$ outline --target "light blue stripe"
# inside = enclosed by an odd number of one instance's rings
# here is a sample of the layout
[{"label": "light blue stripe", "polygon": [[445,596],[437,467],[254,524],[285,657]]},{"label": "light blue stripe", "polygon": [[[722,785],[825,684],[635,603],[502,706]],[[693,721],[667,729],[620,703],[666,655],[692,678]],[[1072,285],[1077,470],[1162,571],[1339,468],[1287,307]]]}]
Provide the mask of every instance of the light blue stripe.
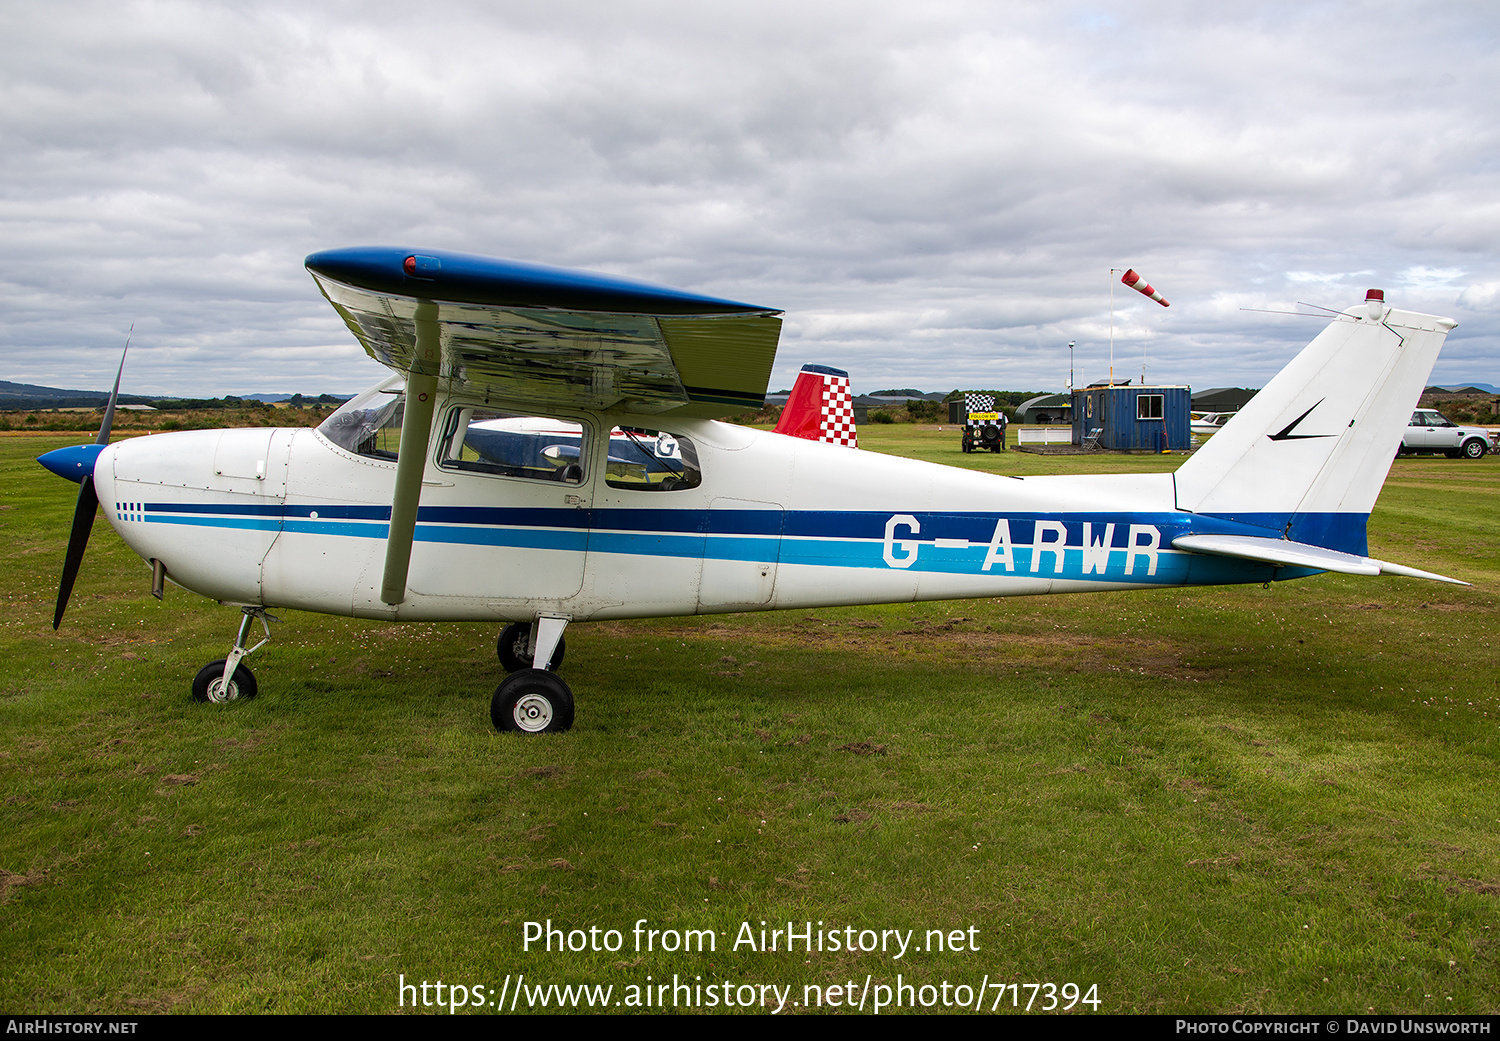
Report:
[{"label": "light blue stripe", "polygon": [[584,552],[589,542],[587,531],[575,529],[565,530],[530,528],[477,528],[418,524],[416,530],[416,541],[425,542]]},{"label": "light blue stripe", "polygon": [[175,524],[180,525],[275,531],[280,530],[282,525],[278,518],[220,518],[206,519],[195,517],[164,516],[157,514],[150,514],[143,519],[148,523]]},{"label": "light blue stripe", "polygon": [[762,562],[773,562],[777,560],[781,543],[780,539],[749,536],[709,536],[706,542],[703,556],[714,559],[735,560]]},{"label": "light blue stripe", "polygon": [[[1083,547],[1063,546],[1063,569],[1058,572],[1051,542],[1041,552],[1041,566],[1032,572],[1033,546],[1011,544],[1011,571],[996,561],[988,572],[982,570],[989,543],[972,542],[967,548],[938,547],[930,540],[896,538],[893,553],[899,561],[908,555],[903,542],[916,543],[917,559],[907,568],[892,568],[885,559],[883,540],[714,535],[548,528],[418,524],[415,537],[421,542],[567,552],[748,561],[776,561],[789,565],[930,573],[1172,585],[1235,583],[1315,574],[1310,569],[1276,568],[1255,562],[1173,551],[1166,531],[1156,553],[1156,574],[1148,575],[1148,555],[1136,551],[1130,573],[1126,573],[1126,547],[1112,546],[1105,569],[1083,572]],[[387,523],[287,518],[284,529],[292,533],[382,539],[387,538]],[[272,532],[283,526],[280,518],[213,515],[173,516],[153,512],[144,518],[147,522]]]},{"label": "light blue stripe", "polygon": [[291,518],[287,518],[283,526],[285,531],[300,534],[328,535],[385,539],[388,533],[388,525],[385,521],[371,522]]},{"label": "light blue stripe", "polygon": [[780,563],[814,566],[876,568],[890,570],[883,558],[883,543],[860,540],[804,539],[789,539],[781,541],[780,554]]},{"label": "light blue stripe", "polygon": [[673,535],[667,534],[594,531],[589,534],[589,552],[594,553],[606,553],[626,555],[686,558],[702,558],[706,549],[702,535]]}]

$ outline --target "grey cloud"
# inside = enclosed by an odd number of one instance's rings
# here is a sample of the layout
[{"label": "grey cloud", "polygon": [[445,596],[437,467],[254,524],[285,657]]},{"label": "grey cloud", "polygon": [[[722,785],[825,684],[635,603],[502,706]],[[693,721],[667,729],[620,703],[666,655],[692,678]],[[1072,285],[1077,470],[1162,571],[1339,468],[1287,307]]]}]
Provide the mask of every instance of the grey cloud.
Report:
[{"label": "grey cloud", "polygon": [[376,375],[300,268],[303,255],[323,247],[381,242],[463,249],[633,275],[788,309],[778,386],[813,359],[850,368],[860,386],[1060,385],[1068,339],[1079,340],[1080,367],[1107,365],[1109,268],[1135,265],[1174,302],[1165,312],[1115,285],[1117,358],[1146,344],[1148,372],[1202,386],[1265,380],[1317,326],[1239,309],[1356,303],[1367,285],[1385,285],[1395,303],[1452,313],[1461,320],[1438,374],[1498,381],[1495,132],[1497,14],[1484,4],[1140,5],[1127,11],[1084,4],[577,4],[206,4],[11,6],[0,16],[0,222],[13,262],[0,272],[6,378],[71,386],[101,385],[129,320],[139,317],[136,385],[158,391],[351,390]]}]

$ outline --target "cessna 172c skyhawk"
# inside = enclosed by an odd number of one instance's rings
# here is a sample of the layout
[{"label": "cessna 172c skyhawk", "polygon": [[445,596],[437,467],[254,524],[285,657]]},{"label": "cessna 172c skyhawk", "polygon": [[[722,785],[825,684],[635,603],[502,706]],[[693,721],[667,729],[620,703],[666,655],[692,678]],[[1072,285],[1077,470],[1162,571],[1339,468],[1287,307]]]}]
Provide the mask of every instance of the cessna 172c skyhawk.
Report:
[{"label": "cessna 172c skyhawk", "polygon": [[555,673],[569,622],[667,615],[1280,580],[1328,571],[1450,579],[1367,557],[1366,522],[1452,320],[1388,308],[1379,290],[1339,315],[1240,412],[1173,474],[1002,477],[851,449],[851,434],[784,436],[715,421],[761,405],[777,347],[781,312],[613,277],[465,255],[370,247],[318,252],[305,262],[318,286],[371,356],[393,370],[390,380],[347,403],[318,428],[182,431],[108,444],[109,412],[96,444],[48,452],[42,462],[81,485],[54,624],[60,623],[98,504],[125,542],[152,566],[156,594],[166,580],[244,611],[232,654],[199,672],[193,695],[211,702],[254,696],[257,683],[242,662],[253,620],[270,636],[267,609],[280,607],[380,619],[509,621],[497,648],[508,672],[490,706],[496,728],[531,733],[566,730],[575,719],[572,691]]}]

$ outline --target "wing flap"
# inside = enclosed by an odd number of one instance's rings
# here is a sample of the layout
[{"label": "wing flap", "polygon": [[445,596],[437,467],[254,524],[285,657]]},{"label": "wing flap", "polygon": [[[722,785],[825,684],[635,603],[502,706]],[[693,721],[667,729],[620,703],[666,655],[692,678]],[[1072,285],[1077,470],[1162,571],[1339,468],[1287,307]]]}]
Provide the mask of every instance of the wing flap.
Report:
[{"label": "wing flap", "polygon": [[709,318],[664,317],[657,321],[684,391],[697,410],[705,407],[715,409],[715,414],[761,408],[778,344],[781,321],[777,316],[726,316]]}]

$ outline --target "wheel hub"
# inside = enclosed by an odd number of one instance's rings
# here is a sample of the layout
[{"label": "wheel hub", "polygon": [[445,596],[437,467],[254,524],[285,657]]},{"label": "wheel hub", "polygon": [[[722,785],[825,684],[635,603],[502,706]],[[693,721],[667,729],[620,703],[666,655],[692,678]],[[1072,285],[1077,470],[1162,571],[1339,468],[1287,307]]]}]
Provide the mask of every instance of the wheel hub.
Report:
[{"label": "wheel hub", "polygon": [[209,682],[208,691],[208,700],[212,703],[226,703],[238,699],[238,685],[231,681],[227,686],[221,678]]},{"label": "wheel hub", "polygon": [[544,731],[551,722],[553,715],[552,704],[545,698],[536,694],[527,694],[517,701],[513,710],[513,717],[520,730],[533,733]]}]

